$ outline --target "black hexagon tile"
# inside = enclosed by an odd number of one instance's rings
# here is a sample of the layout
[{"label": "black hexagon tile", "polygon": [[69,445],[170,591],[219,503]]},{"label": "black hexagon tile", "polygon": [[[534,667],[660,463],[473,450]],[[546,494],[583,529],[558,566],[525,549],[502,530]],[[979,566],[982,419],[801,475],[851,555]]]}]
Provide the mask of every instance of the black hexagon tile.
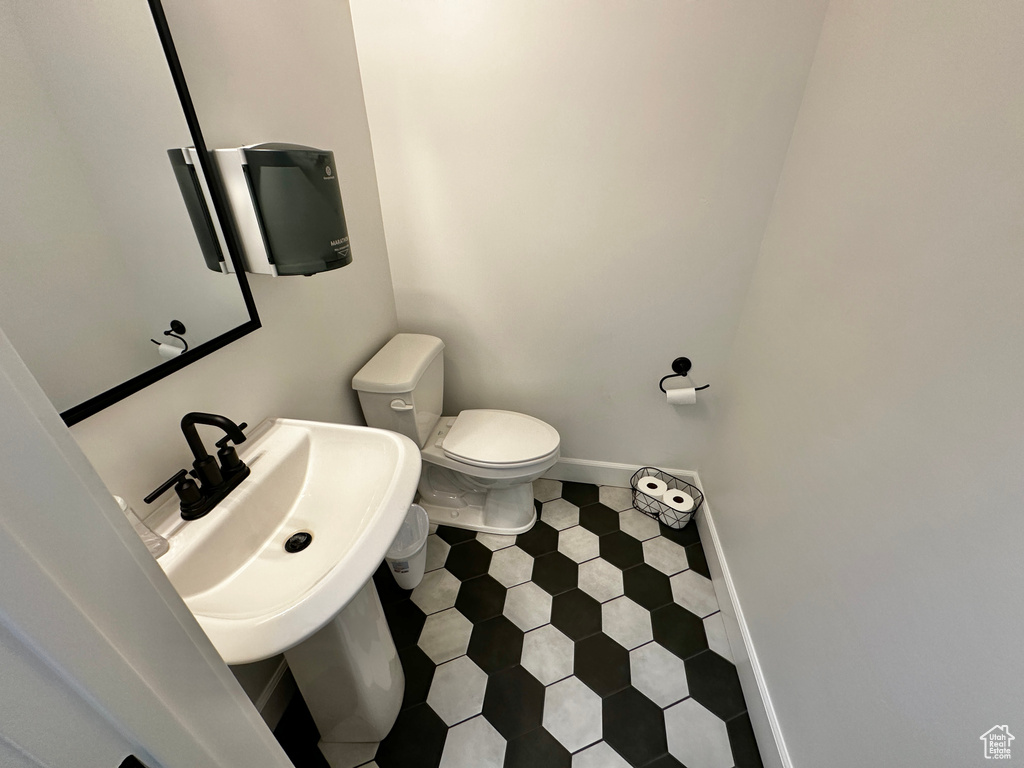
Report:
[{"label": "black hexagon tile", "polygon": [[598,695],[606,697],[629,686],[630,682],[630,663],[629,652],[605,634],[598,633],[578,641],[575,646],[574,666],[573,673]]},{"label": "black hexagon tile", "polygon": [[735,666],[709,650],[693,656],[685,660],[686,674],[690,695],[703,706],[723,720],[728,720],[746,711],[746,707]]},{"label": "black hexagon tile", "polygon": [[598,535],[602,535],[619,530],[619,513],[600,503],[595,503],[581,508],[579,515],[581,526]]},{"label": "black hexagon tile", "polygon": [[545,692],[544,686],[521,666],[517,665],[489,675],[483,706],[484,717],[492,724],[499,733],[507,739],[513,739],[523,735],[540,726],[542,720]]},{"label": "black hexagon tile", "polygon": [[379,745],[375,759],[379,768],[407,768],[414,765],[439,766],[448,728],[438,715],[426,703],[401,711],[388,736]]},{"label": "black hexagon tile", "polygon": [[749,716],[745,713],[727,721],[726,726],[736,768],[764,768],[761,760],[750,721]]},{"label": "black hexagon tile", "polygon": [[[670,754],[666,754],[656,759],[652,762],[648,764],[645,768],[687,768],[674,757]],[[738,764],[735,768],[742,768]]]},{"label": "black hexagon tile", "polygon": [[701,619],[680,606],[673,603],[651,612],[651,620],[654,639],[678,657],[684,660],[704,651],[709,647],[703,623]]},{"label": "black hexagon tile", "polygon": [[452,546],[447,558],[444,568],[460,580],[464,581],[487,573],[492,557],[492,551],[474,538],[473,540],[463,542]]},{"label": "black hexagon tile", "polygon": [[710,579],[711,575],[704,550],[699,541],[686,547],[685,548],[688,564],[691,569]]},{"label": "black hexagon tile", "polygon": [[622,531],[616,531],[600,537],[600,555],[603,559],[624,570],[642,563],[644,559],[642,544],[636,539]]},{"label": "black hexagon tile", "polygon": [[651,611],[674,602],[669,577],[649,565],[642,563],[623,571],[624,594],[636,603]]},{"label": "black hexagon tile", "polygon": [[572,758],[568,750],[563,746],[544,728],[536,728],[519,737],[509,740],[506,750],[503,768],[571,768]]},{"label": "black hexagon tile", "polygon": [[578,579],[578,565],[562,553],[556,551],[537,557],[534,562],[532,574],[532,581],[553,596],[577,587]]},{"label": "black hexagon tile", "polygon": [[601,604],[581,590],[574,589],[555,596],[552,603],[551,623],[569,637],[574,640],[580,640],[601,631]]},{"label": "black hexagon tile", "polygon": [[292,763],[299,768],[331,768],[318,747],[319,734],[306,705],[300,695],[295,695],[287,706],[274,730],[274,735]]},{"label": "black hexagon tile", "polygon": [[692,522],[680,529],[676,529],[660,523],[660,535],[667,539],[685,547],[700,541],[696,524]]},{"label": "black hexagon tile", "polygon": [[493,674],[514,665],[518,664],[521,658],[524,633],[505,616],[501,615],[476,624],[473,628],[467,652],[470,658],[488,674]]},{"label": "black hexagon tile", "polygon": [[645,766],[668,751],[664,716],[661,709],[635,689],[627,688],[603,700],[603,739],[633,766],[638,767]]},{"label": "black hexagon tile", "polygon": [[396,647],[400,649],[416,643],[426,620],[426,615],[415,603],[407,599],[382,606]]},{"label": "black hexagon tile", "polygon": [[538,521],[530,530],[517,536],[516,545],[534,557],[538,557],[557,550],[558,542],[558,531],[543,521]]},{"label": "black hexagon tile", "polygon": [[402,710],[425,702],[432,682],[435,669],[437,665],[415,644],[398,650],[404,673],[406,682]]},{"label": "black hexagon tile", "polygon": [[436,532],[438,536],[449,544],[453,545],[475,539],[476,535],[475,531],[447,526],[443,525],[439,525]]},{"label": "black hexagon tile", "polygon": [[599,502],[599,491],[598,486],[590,484],[564,481],[563,480],[561,497],[578,507],[583,507]]},{"label": "black hexagon tile", "polygon": [[392,574],[390,568],[386,562],[382,562],[372,577],[381,602],[385,606],[408,598],[412,595],[412,590],[406,590],[399,587]]},{"label": "black hexagon tile", "polygon": [[454,606],[472,622],[476,624],[493,617],[501,615],[504,605],[507,589],[491,576],[486,574],[463,582],[461,586]]}]

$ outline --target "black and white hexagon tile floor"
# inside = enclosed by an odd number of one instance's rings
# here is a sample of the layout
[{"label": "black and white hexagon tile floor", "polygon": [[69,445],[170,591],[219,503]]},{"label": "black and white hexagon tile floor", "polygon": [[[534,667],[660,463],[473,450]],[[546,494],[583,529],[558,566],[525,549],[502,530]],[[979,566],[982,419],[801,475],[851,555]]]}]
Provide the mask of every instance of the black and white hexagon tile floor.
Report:
[{"label": "black and white hexagon tile floor", "polygon": [[[743,768],[761,764],[696,526],[692,523],[680,530],[669,529],[632,508],[629,489],[541,479],[533,485],[540,520],[529,532],[516,536],[488,535],[442,526],[428,538],[427,571],[420,586],[410,592],[399,589],[384,565],[374,578],[407,678],[402,713],[367,768]],[[328,765],[316,748],[316,730],[297,697],[275,732],[299,768]]]}]

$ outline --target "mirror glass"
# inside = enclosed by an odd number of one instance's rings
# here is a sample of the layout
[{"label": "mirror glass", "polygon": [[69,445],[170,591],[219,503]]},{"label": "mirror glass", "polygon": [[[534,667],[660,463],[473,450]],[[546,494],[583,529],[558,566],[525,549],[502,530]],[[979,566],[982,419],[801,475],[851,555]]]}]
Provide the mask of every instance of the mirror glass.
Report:
[{"label": "mirror glass", "polygon": [[[68,3],[57,0],[0,0],[0,157],[4,158],[0,186],[0,325],[66,422],[73,423],[259,326],[244,275],[208,269],[168,151],[201,144],[186,119],[150,6],[135,0],[112,0],[101,3]],[[164,333],[174,320],[183,325],[189,352],[177,355],[184,343]]]}]

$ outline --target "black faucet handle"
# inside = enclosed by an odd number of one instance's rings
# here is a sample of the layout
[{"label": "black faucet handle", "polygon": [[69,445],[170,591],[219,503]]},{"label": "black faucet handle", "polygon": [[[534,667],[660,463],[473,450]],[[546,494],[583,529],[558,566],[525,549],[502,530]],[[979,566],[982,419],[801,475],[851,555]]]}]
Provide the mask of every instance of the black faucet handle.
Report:
[{"label": "black faucet handle", "polygon": [[193,471],[190,473],[199,480],[204,493],[207,493],[223,486],[224,480],[216,459],[210,455],[193,462]]},{"label": "black faucet handle", "polygon": [[146,504],[152,504],[156,499],[162,495],[172,487],[186,480],[188,476],[188,470],[182,469],[162,484],[143,499]]},{"label": "black faucet handle", "polygon": [[[217,447],[222,449],[228,447],[228,443],[234,439],[229,435],[226,435],[215,443]],[[238,425],[238,429],[243,430],[247,428],[249,424],[243,422]]]},{"label": "black faucet handle", "polygon": [[[227,435],[215,443],[218,449],[217,456],[220,461],[221,468],[223,475],[231,475],[245,468],[244,464],[237,454],[235,447],[231,445],[232,437]],[[248,425],[244,422],[238,425],[239,429],[245,429]]]},{"label": "black faucet handle", "polygon": [[188,470],[182,469],[166,481],[158,488],[144,498],[145,503],[150,504],[173,486],[178,497],[180,510],[183,518],[189,519],[205,508],[205,500],[197,484],[190,478]]},{"label": "black faucet handle", "polygon": [[230,475],[244,468],[245,465],[238,455],[235,447],[225,444],[218,449],[217,455],[221,465],[222,474],[226,476]]}]

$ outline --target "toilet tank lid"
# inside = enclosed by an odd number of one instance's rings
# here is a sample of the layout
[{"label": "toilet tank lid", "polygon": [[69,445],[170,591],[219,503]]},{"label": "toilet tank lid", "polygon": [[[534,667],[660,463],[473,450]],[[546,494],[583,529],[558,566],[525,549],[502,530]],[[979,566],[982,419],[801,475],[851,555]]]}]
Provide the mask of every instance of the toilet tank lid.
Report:
[{"label": "toilet tank lid", "polygon": [[352,389],[359,391],[377,393],[403,393],[412,391],[429,365],[444,348],[444,343],[437,337],[420,334],[398,333],[368,361],[355,375],[352,380]]}]

